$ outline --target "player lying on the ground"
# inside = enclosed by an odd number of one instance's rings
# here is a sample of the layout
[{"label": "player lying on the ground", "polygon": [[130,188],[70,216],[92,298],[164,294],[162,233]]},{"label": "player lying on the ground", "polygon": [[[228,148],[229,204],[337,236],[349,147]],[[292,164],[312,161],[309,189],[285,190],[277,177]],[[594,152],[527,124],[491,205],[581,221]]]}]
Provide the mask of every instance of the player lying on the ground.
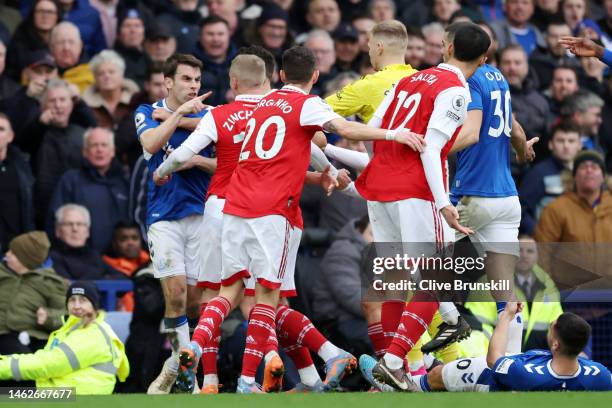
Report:
[{"label": "player lying on the ground", "polygon": [[548,345],[550,350],[532,350],[524,353],[506,356],[510,325],[516,314],[522,310],[522,303],[508,302],[505,309],[499,316],[499,322],[493,333],[486,357],[461,359],[448,364],[435,367],[426,375],[417,379],[418,391],[476,391],[480,392],[499,391],[558,391],[562,390],[585,391],[612,391],[612,373],[602,364],[578,356],[586,345],[591,334],[591,327],[584,319],[572,313],[564,313],[551,323],[548,335]]}]

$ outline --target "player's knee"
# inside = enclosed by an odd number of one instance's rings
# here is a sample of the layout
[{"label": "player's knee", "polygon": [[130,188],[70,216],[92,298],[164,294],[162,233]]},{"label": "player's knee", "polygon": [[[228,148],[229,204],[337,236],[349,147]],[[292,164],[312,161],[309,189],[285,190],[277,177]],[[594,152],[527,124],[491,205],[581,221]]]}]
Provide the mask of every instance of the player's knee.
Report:
[{"label": "player's knee", "polygon": [[361,301],[361,308],[365,318],[367,322],[376,321],[380,321],[381,307],[381,303],[377,302],[371,302]]}]

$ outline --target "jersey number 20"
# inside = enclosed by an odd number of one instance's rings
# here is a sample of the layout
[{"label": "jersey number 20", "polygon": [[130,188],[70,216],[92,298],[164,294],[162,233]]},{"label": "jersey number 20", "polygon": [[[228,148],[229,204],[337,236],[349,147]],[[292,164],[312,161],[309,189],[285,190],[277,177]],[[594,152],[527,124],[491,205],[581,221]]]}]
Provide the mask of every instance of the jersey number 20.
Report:
[{"label": "jersey number 20", "polygon": [[[502,96],[502,91],[497,90],[491,92],[491,99],[495,104],[495,106],[493,114],[499,118],[499,124],[497,128],[491,126],[488,133],[490,137],[499,137],[503,133],[505,136],[510,137],[511,133],[512,118],[510,116],[510,105],[511,101],[510,92],[508,91],[503,92],[503,97]],[[503,99],[504,109],[501,109],[502,99]]]},{"label": "jersey number 20", "polygon": [[[282,147],[286,132],[286,125],[284,119],[280,116],[276,115],[266,119],[260,126],[255,139],[255,153],[260,159],[267,160],[271,159],[277,155]],[[255,118],[251,118],[247,123],[246,128],[246,136],[243,143],[239,161],[245,160],[249,158],[251,152],[246,149],[256,127],[256,123]],[[273,125],[275,126],[274,140],[271,147],[266,150],[263,146],[265,136],[268,128]]]}]

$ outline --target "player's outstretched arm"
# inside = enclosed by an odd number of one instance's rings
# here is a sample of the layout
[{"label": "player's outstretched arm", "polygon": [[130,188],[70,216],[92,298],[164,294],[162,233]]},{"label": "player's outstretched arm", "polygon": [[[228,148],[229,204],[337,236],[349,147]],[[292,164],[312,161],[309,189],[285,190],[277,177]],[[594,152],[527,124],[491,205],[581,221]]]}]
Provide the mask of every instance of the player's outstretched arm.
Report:
[{"label": "player's outstretched arm", "polygon": [[464,149],[478,142],[479,140],[480,130],[482,123],[482,110],[478,109],[474,109],[469,111],[468,111],[466,119],[462,127],[450,152],[453,153]]},{"label": "player's outstretched arm", "polygon": [[184,115],[192,113],[197,113],[205,109],[205,105],[201,102],[211,94],[210,92],[207,93],[192,99],[183,104],[156,128],[145,131],[140,137],[141,143],[145,151],[151,154],[157,153],[168,141],[177,128],[182,117]]},{"label": "player's outstretched arm", "polygon": [[323,129],[328,132],[335,133],[348,139],[365,141],[374,140],[381,140],[396,141],[409,146],[416,151],[422,152],[424,147],[425,143],[421,135],[415,133],[403,128],[391,130],[381,129],[356,122],[348,121],[342,118],[339,118],[328,121],[323,125]]},{"label": "player's outstretched arm", "polygon": [[510,325],[516,314],[522,311],[524,305],[520,302],[507,302],[504,311],[501,312],[499,316],[498,322],[494,330],[489,344],[487,356],[487,364],[491,369],[501,357],[505,356],[508,340],[508,330]]}]

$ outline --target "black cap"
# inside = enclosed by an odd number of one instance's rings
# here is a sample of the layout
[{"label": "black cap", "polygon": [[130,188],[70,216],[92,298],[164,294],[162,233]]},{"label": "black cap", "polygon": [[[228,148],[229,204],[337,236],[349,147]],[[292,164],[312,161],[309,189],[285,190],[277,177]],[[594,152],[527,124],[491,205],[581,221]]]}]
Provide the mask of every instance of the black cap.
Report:
[{"label": "black cap", "polygon": [[352,25],[347,23],[341,23],[333,33],[333,38],[336,40],[348,40],[357,42],[359,37],[359,33],[356,28]]},{"label": "black cap", "polygon": [[275,19],[279,19],[288,22],[289,18],[288,13],[278,5],[274,3],[270,3],[263,6],[262,11],[257,21],[258,25],[262,25],[270,20]]},{"label": "black cap", "polygon": [[26,64],[27,67],[34,67],[44,65],[48,66],[52,68],[56,68],[57,66],[55,60],[51,54],[44,50],[35,50],[37,51],[30,52],[28,56],[29,57]]},{"label": "black cap", "polygon": [[74,281],[70,286],[67,292],[66,297],[66,304],[69,298],[74,295],[81,295],[87,297],[93,305],[96,310],[99,308],[99,302],[100,298],[99,293],[96,286],[94,282],[90,281]]},{"label": "black cap", "polygon": [[164,23],[160,22],[155,22],[146,30],[146,39],[149,40],[166,39],[175,37],[175,35],[168,25]]}]

